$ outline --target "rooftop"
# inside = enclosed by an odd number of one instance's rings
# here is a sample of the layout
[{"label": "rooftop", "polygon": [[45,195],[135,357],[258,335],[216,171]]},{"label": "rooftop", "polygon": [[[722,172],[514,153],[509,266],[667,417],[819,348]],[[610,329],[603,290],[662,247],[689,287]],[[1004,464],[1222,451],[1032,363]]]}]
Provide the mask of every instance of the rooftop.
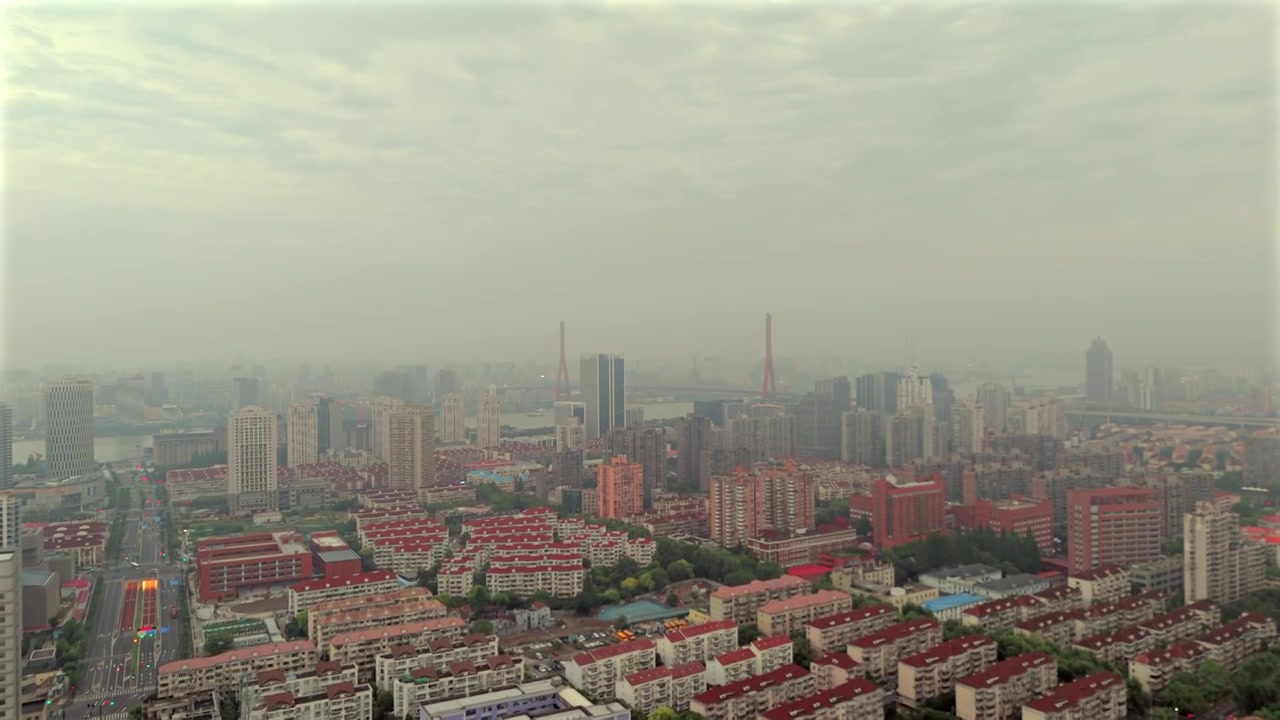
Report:
[{"label": "rooftop", "polygon": [[892,606],[885,604],[875,604],[832,615],[821,617],[809,622],[808,625],[822,630],[857,622],[889,614],[896,614],[896,610]]},{"label": "rooftop", "polygon": [[972,579],[994,574],[998,576],[1002,575],[1002,571],[994,567],[981,564],[969,564],[944,568],[924,573],[921,573],[921,577],[929,577],[943,579]]},{"label": "rooftop", "polygon": [[1047,584],[1046,580],[1030,574],[1018,574],[1010,576],[979,583],[976,587],[995,592],[1006,592],[1041,586]]},{"label": "rooftop", "polygon": [[960,593],[951,595],[946,595],[923,602],[921,607],[928,612],[936,613],[956,608],[983,603],[987,599],[981,596],[969,593]]},{"label": "rooftop", "polygon": [[1056,660],[1050,655],[1040,652],[1032,652],[1008,658],[992,665],[985,670],[960,679],[956,684],[962,684],[972,688],[981,688],[1001,684],[1032,669],[1048,665],[1056,667]]},{"label": "rooftop", "polygon": [[875,683],[863,678],[851,678],[849,681],[831,689],[824,691],[780,705],[760,715],[765,720],[788,720],[800,716],[812,716],[827,708],[831,708],[864,696],[879,696],[884,692]]},{"label": "rooftop", "polygon": [[1104,671],[1092,674],[1061,686],[1039,698],[1026,703],[1023,707],[1032,709],[1047,714],[1056,714],[1087,699],[1118,685],[1123,689],[1125,685],[1124,680],[1112,673]]},{"label": "rooftop", "polygon": [[821,590],[815,593],[804,595],[798,595],[790,598],[773,600],[765,603],[759,607],[758,612],[768,614],[781,613],[826,604],[840,602],[851,603],[851,595],[838,590]]},{"label": "rooftop", "polygon": [[729,600],[752,595],[796,588],[808,588],[811,584],[805,579],[791,575],[784,575],[778,578],[767,580],[757,580],[738,586],[722,586],[711,593],[711,597],[723,600]]}]

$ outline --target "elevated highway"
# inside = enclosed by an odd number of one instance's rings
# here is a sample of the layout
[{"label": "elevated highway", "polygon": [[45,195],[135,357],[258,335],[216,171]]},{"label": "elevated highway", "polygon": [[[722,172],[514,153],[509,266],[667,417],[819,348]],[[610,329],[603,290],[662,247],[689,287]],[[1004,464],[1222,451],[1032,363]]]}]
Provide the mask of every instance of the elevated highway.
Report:
[{"label": "elevated highway", "polygon": [[1280,428],[1280,418],[1251,417],[1246,416],[1195,415],[1128,411],[1068,410],[1066,414],[1070,421],[1087,424],[1098,424],[1106,422],[1121,424],[1168,424],[1258,428]]}]

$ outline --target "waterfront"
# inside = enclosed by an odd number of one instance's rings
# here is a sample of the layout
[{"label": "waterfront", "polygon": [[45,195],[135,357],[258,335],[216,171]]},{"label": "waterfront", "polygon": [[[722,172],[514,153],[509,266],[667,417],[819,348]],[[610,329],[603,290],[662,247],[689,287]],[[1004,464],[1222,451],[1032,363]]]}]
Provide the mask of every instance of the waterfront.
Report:
[{"label": "waterfront", "polygon": [[[138,456],[138,446],[145,448],[152,447],[153,436],[148,434],[109,437],[96,437],[94,441],[95,460],[103,463],[130,460]],[[645,419],[650,420],[661,420],[679,417],[693,412],[692,402],[670,402],[666,403],[643,403],[638,406],[645,408]],[[526,417],[526,413],[516,412],[503,416],[502,423],[518,429],[531,429],[551,426],[555,416],[549,411],[536,417]],[[33,453],[45,453],[44,439],[17,441],[13,445],[13,458],[15,463],[23,463]],[[476,420],[468,417],[468,424],[474,428]]]}]

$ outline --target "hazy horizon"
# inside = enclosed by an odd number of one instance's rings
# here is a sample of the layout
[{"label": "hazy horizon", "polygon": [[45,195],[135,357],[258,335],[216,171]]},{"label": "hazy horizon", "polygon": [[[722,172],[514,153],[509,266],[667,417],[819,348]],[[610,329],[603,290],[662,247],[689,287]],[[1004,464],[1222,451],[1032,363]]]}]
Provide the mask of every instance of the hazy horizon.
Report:
[{"label": "hazy horizon", "polygon": [[646,365],[682,365],[694,355],[760,361],[765,311],[774,314],[774,357],[855,359],[870,370],[900,366],[909,352],[921,367],[1079,367],[1094,336],[1108,340],[1118,369],[1150,363],[1225,367],[1275,365],[1277,255],[1274,248],[1275,8],[1262,4],[875,5],[858,3],[680,7],[630,4],[116,6],[28,5],[4,9],[5,198],[2,365],[148,367],[234,356],[340,365],[446,364],[558,356],[558,322],[568,323],[570,366],[581,352],[620,352]]}]

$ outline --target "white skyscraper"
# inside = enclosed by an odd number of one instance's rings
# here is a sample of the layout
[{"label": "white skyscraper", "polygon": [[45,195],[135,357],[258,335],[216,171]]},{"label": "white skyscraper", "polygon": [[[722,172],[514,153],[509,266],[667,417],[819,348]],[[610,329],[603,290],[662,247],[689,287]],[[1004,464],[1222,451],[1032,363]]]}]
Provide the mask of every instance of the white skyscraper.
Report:
[{"label": "white skyscraper", "polygon": [[0,674],[0,720],[18,720],[22,715],[21,691],[22,683],[21,663],[22,633],[22,582],[21,551],[16,547],[0,548],[0,668],[5,668]]},{"label": "white skyscraper", "polygon": [[488,393],[481,397],[478,410],[477,421],[477,446],[483,448],[498,447],[501,443],[501,400],[496,394],[495,389],[491,387]]},{"label": "white skyscraper", "polygon": [[434,415],[430,407],[414,405],[399,407],[386,413],[386,421],[388,445],[388,485],[394,488],[411,489],[419,492],[435,484],[434,441]]},{"label": "white skyscraper", "polygon": [[275,414],[261,407],[248,406],[231,414],[228,423],[228,492],[233,505],[233,513],[273,509],[277,507],[278,475],[277,452],[278,443],[277,418]]},{"label": "white skyscraper", "polygon": [[318,414],[316,405],[309,403],[301,403],[290,406],[287,416],[286,440],[287,448],[287,466],[292,467],[318,463]]},{"label": "white skyscraper", "polygon": [[58,477],[69,477],[84,474],[95,469],[93,442],[93,385],[89,380],[70,379],[50,382],[43,387],[44,412],[46,435],[45,463],[49,474]]},{"label": "white skyscraper", "polygon": [[932,385],[928,377],[920,377],[917,368],[912,367],[907,376],[899,379],[897,391],[898,401],[898,412],[905,414],[908,410],[919,407],[931,408],[933,404],[933,396]]},{"label": "white skyscraper", "polygon": [[443,397],[441,405],[442,426],[441,431],[441,439],[444,444],[466,442],[466,404],[462,395],[455,393],[450,393]]},{"label": "white skyscraper", "polygon": [[982,451],[985,434],[985,418],[983,406],[974,399],[970,399],[952,405],[951,418],[952,448],[955,452],[968,454]]},{"label": "white skyscraper", "polygon": [[7,547],[20,547],[21,528],[20,505],[19,499],[12,494],[0,492],[0,548]]},{"label": "white skyscraper", "polygon": [[977,389],[977,401],[982,405],[984,412],[984,430],[993,431],[998,434],[1007,432],[1009,423],[1008,421],[1011,404],[1011,395],[1005,387],[997,383],[985,383]]},{"label": "white skyscraper", "polygon": [[405,407],[404,401],[386,396],[379,396],[374,398],[371,404],[371,444],[375,459],[384,462],[389,462],[389,435],[387,423],[388,415],[391,411]]},{"label": "white skyscraper", "polygon": [[0,491],[12,487],[14,483],[13,474],[13,458],[12,454],[13,432],[13,419],[12,409],[6,404],[0,402]]},{"label": "white skyscraper", "polygon": [[556,426],[556,451],[573,450],[584,448],[586,442],[585,429],[579,418],[570,416],[565,424]]}]

